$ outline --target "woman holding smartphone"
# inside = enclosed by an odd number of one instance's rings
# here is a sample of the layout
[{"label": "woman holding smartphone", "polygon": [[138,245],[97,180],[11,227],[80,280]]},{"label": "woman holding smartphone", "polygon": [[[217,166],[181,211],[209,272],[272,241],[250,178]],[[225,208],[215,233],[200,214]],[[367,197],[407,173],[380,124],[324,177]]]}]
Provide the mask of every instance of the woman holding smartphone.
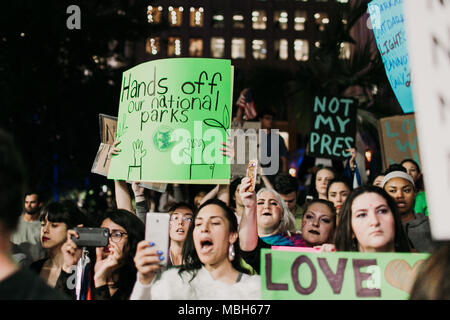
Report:
[{"label": "woman holding smartphone", "polygon": [[160,264],[162,253],[153,248],[150,243],[144,241],[140,242],[134,259],[138,272],[138,276],[130,300],[164,299],[261,299],[260,284],[260,276],[249,276],[246,270],[241,267],[238,240],[238,226],[235,214],[224,202],[212,198],[201,205],[190,226],[183,249],[184,266],[163,270]]},{"label": "woman holding smartphone", "polygon": [[[145,227],[141,220],[134,214],[126,210],[116,210],[104,214],[100,227],[108,229],[110,235],[107,247],[95,247],[95,260],[91,265],[91,270],[92,276],[90,279],[90,297],[94,300],[125,300],[129,298],[136,278],[136,269],[134,265],[133,258],[136,252],[138,242],[144,239]],[[64,259],[61,275],[58,281],[65,284],[71,276],[75,266],[80,258],[83,250],[77,246],[71,237],[73,236],[78,237],[77,233],[73,230],[67,231],[67,239],[62,248]],[[75,297],[75,291],[66,287],[66,294]]]}]

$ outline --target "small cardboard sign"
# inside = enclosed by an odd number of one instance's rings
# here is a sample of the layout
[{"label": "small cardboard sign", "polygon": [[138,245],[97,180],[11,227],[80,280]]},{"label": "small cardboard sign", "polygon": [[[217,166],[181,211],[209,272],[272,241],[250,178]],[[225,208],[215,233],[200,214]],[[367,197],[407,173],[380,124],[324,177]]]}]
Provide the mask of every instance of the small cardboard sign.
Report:
[{"label": "small cardboard sign", "polygon": [[356,299],[363,300],[373,299],[378,300],[403,300],[408,298],[420,265],[428,258],[430,254],[404,253],[378,253],[336,252],[329,253],[319,252],[301,252],[282,250],[261,249],[261,266],[262,298],[273,300],[352,300]]},{"label": "small cardboard sign", "polygon": [[378,129],[383,162],[383,171],[393,163],[398,163],[407,158],[414,159],[420,166],[420,155],[416,127],[415,114],[407,114],[409,115],[404,115],[382,118],[378,121]]},{"label": "small cardboard sign", "polygon": [[110,116],[105,114],[99,114],[100,135],[100,139],[102,143],[111,145],[114,143],[116,134],[117,124],[117,117]]},{"label": "small cardboard sign", "polygon": [[315,157],[344,160],[351,155],[344,150],[355,147],[357,100],[347,97],[337,97],[315,96],[313,103],[313,113],[314,113],[311,133],[309,139],[308,154]]},{"label": "small cardboard sign", "polygon": [[93,173],[99,174],[104,176],[107,177],[108,172],[111,159],[112,158],[108,156],[110,151],[113,146],[108,144],[102,143],[101,142],[95,158],[91,171]]}]

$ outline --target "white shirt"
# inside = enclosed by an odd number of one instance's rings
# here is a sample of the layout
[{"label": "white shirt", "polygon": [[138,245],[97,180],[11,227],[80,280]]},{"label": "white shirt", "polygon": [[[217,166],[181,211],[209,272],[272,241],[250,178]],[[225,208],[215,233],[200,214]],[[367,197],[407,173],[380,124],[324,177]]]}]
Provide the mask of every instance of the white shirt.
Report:
[{"label": "white shirt", "polygon": [[214,280],[208,271],[203,266],[198,272],[195,278],[191,282],[192,274],[184,271],[181,276],[178,274],[179,268],[172,268],[161,273],[156,274],[152,282],[148,285],[144,285],[137,279],[130,300],[261,300],[261,278],[258,274],[252,276],[245,274],[242,275],[241,280],[232,285],[230,285],[219,280]]}]

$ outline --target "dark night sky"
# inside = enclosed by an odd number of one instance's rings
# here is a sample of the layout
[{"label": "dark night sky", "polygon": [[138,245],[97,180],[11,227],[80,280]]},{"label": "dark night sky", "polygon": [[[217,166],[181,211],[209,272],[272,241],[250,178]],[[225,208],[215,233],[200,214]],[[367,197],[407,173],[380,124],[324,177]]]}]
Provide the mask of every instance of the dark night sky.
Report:
[{"label": "dark night sky", "polygon": [[[99,135],[98,113],[117,114],[122,69],[111,69],[101,58],[123,53],[123,44],[126,39],[133,41],[143,34],[147,34],[149,26],[146,22],[145,8],[148,2],[138,1],[138,6],[128,8],[129,1],[45,1],[19,0],[1,4],[0,17],[0,126],[13,134],[26,162],[30,186],[51,195],[55,186],[61,191],[77,187],[84,189],[87,177],[91,184],[105,184],[105,178],[91,174],[90,169],[100,142]],[[66,12],[68,5],[77,4],[81,10],[81,30],[68,30],[66,23],[70,15]],[[118,44],[112,51],[108,44],[111,39],[118,39]]]}]

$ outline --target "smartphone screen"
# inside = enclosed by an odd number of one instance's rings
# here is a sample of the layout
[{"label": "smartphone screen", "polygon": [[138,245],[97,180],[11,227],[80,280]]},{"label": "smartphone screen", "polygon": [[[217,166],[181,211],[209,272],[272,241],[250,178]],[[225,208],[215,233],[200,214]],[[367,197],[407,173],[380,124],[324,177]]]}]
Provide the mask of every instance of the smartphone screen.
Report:
[{"label": "smartphone screen", "polygon": [[163,251],[162,255],[165,259],[160,262],[160,264],[166,266],[168,262],[169,248],[169,231],[170,215],[167,213],[157,213],[153,212],[151,213],[147,213],[146,222],[146,228],[145,239],[147,242],[151,242],[155,243],[155,249]]}]

